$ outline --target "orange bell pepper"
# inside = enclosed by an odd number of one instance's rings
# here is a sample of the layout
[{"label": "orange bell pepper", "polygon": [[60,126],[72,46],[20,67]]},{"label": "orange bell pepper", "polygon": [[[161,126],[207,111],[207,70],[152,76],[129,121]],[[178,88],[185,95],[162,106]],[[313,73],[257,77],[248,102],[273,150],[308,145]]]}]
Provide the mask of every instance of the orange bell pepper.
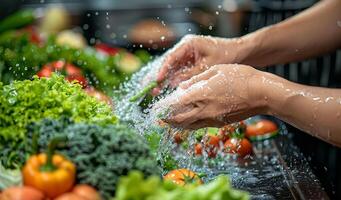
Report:
[{"label": "orange bell pepper", "polygon": [[49,142],[47,153],[43,153],[36,155],[31,156],[26,163],[22,170],[24,185],[30,186],[35,188],[45,193],[46,196],[50,198],[54,198],[61,194],[71,190],[75,182],[76,169],[75,165],[71,162],[67,160],[61,155],[54,154],[54,150],[57,144],[67,139],[64,137],[56,137]]}]

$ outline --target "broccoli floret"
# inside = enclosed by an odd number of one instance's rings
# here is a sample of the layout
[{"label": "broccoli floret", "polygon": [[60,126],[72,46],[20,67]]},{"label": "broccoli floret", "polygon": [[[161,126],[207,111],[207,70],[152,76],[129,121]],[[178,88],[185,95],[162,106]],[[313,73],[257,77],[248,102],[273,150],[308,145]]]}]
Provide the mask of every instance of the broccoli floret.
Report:
[{"label": "broccoli floret", "polygon": [[[101,127],[96,125],[82,124],[72,124],[66,125],[65,121],[43,120],[43,121],[30,127],[30,134],[33,134],[35,131],[39,133],[38,145],[43,151],[49,140],[56,135],[65,135],[69,138],[67,144],[63,147],[59,149],[59,153],[63,154],[75,163],[77,167],[77,178],[79,183],[86,183],[97,187],[105,199],[113,196],[120,176],[125,175],[132,170],[140,170],[147,176],[153,174],[160,175],[160,170],[156,164],[156,160],[150,150],[144,138],[136,133],[130,128],[124,125],[110,125],[105,127]],[[32,146],[32,140],[28,142]]]}]

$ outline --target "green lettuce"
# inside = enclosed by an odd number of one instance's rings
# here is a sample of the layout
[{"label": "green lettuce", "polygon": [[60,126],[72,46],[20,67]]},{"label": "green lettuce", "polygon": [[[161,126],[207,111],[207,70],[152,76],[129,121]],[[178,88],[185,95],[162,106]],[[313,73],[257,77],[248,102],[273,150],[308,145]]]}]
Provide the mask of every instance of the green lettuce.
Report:
[{"label": "green lettuce", "polygon": [[128,174],[130,175],[121,178],[116,191],[116,196],[111,200],[160,200],[158,199],[167,200],[245,200],[249,199],[248,193],[238,190],[232,188],[229,180],[227,176],[222,175],[217,177],[212,181],[203,185],[187,184],[184,186],[180,186],[168,181],[162,181],[159,177],[155,176],[151,176],[145,180],[142,173],[137,171],[133,171]]}]

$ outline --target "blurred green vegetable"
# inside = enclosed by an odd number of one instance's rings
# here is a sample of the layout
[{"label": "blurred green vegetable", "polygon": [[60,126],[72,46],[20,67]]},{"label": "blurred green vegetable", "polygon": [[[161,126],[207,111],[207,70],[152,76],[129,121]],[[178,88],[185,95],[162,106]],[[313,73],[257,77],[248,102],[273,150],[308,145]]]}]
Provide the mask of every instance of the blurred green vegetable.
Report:
[{"label": "blurred green vegetable", "polygon": [[6,169],[0,164],[0,190],[4,190],[6,188],[14,186],[18,186],[22,185],[22,179],[21,170],[19,169],[13,169],[15,170],[10,169]]},{"label": "blurred green vegetable", "polygon": [[225,176],[219,176],[214,180],[204,185],[188,184],[184,186],[176,185],[174,183],[166,181],[162,181],[159,177],[153,176],[146,179],[143,178],[143,174],[140,172],[134,171],[129,173],[129,175],[120,179],[119,183],[117,188],[116,195],[112,200],[161,200],[159,199],[168,200],[245,200],[249,199],[249,195],[245,192],[233,189],[230,184],[229,179]]},{"label": "blurred green vegetable", "polygon": [[[130,75],[121,71],[120,63],[121,55],[110,56],[99,53],[92,47],[87,47],[83,49],[78,49],[67,46],[56,45],[55,38],[52,34],[44,44],[35,44],[30,41],[30,33],[23,31],[8,31],[0,34],[0,81],[7,83],[13,80],[20,80],[29,79],[40,70],[42,66],[48,63],[59,60],[64,60],[81,68],[90,82],[90,84],[108,93],[109,93]],[[131,55],[135,59],[140,60],[132,55]]]},{"label": "blurred green vegetable", "polygon": [[143,137],[139,135],[132,129],[124,125],[112,125],[101,127],[97,125],[85,124],[82,123],[76,124],[67,119],[61,120],[45,120],[29,126],[29,136],[27,140],[27,146],[31,147],[33,143],[31,139],[34,133],[39,133],[38,145],[40,150],[43,150],[51,139],[56,136],[68,136],[67,146],[59,148],[59,152],[66,156],[77,165],[77,178],[79,183],[89,184],[96,187],[100,191],[101,195],[107,199],[114,194],[118,180],[121,175],[125,175],[131,170],[137,170],[141,171],[146,175],[157,174],[161,173],[156,161]]},{"label": "blurred green vegetable", "polygon": [[11,84],[7,85],[0,84],[0,146],[8,141],[16,141],[25,137],[26,127],[29,123],[39,121],[45,118],[50,118],[57,119],[65,115],[76,122],[91,122],[103,125],[115,123],[117,122],[117,118],[113,113],[110,106],[104,103],[98,101],[94,98],[89,96],[82,90],[80,85],[76,84],[72,84],[64,80],[64,76],[53,75],[50,79],[42,78],[40,79],[36,77],[32,80],[19,81],[15,81]]},{"label": "blurred green vegetable", "polygon": [[145,88],[144,88],[138,93],[134,96],[129,99],[130,102],[135,102],[140,99],[144,97],[147,94],[154,88],[157,87],[158,83],[155,81],[150,82]]},{"label": "blurred green vegetable", "polygon": [[15,13],[5,18],[0,21],[0,33],[5,31],[14,29],[19,28],[32,23],[35,19],[35,17],[33,11],[34,10],[20,10]]}]

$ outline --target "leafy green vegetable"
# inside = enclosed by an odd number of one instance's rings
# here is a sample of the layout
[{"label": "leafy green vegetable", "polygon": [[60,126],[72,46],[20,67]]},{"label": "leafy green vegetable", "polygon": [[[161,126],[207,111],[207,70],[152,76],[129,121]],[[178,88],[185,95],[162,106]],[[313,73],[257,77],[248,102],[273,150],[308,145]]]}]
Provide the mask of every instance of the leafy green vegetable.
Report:
[{"label": "leafy green vegetable", "polygon": [[13,186],[17,186],[22,185],[22,179],[21,170],[19,169],[12,170],[10,169],[6,169],[0,164],[0,190],[2,190],[9,187]]},{"label": "leafy green vegetable", "polygon": [[150,60],[151,62],[152,57],[151,56],[148,52],[148,51],[141,49],[137,50],[133,53],[143,62],[141,63],[147,64]]},{"label": "leafy green vegetable", "polygon": [[44,78],[40,79],[36,77],[32,80],[16,81],[8,85],[4,85],[0,83],[0,146],[8,141],[16,141],[25,137],[26,127],[29,123],[42,120],[40,119],[49,118],[57,119],[63,116],[68,117],[76,122],[91,122],[103,125],[116,123],[117,119],[114,115],[110,107],[104,103],[100,102],[94,98],[89,96],[82,90],[80,85],[76,84],[72,84],[64,80],[63,76],[54,75],[49,79]]},{"label": "leafy green vegetable", "polygon": [[247,193],[242,191],[236,190],[232,188],[228,178],[225,176],[219,176],[214,180],[204,185],[188,184],[184,186],[175,185],[174,183],[160,180],[160,177],[152,176],[146,179],[143,178],[143,174],[140,172],[134,171],[129,173],[129,175],[120,179],[117,189],[116,196],[111,200],[157,200],[161,199],[168,200],[245,200],[250,198]]},{"label": "leafy green vegetable", "polygon": [[[61,154],[65,155],[77,165],[77,178],[80,183],[84,183],[92,185],[98,188],[101,193],[106,199],[113,196],[118,180],[121,175],[125,175],[131,170],[137,170],[141,171],[146,175],[157,174],[161,173],[155,159],[143,137],[139,135],[130,128],[123,125],[111,125],[104,127],[80,123],[76,125],[65,119],[57,121],[47,119],[29,127],[29,138],[31,138],[35,132],[39,133],[38,147],[43,150],[51,139],[56,136],[67,136],[68,140],[67,145],[63,148],[59,148]],[[27,145],[28,147],[32,146],[32,140],[28,138]]]},{"label": "leafy green vegetable", "polygon": [[66,46],[62,46],[55,44],[55,36],[50,36],[45,44],[41,45],[38,45],[30,41],[30,33],[23,31],[8,31],[0,34],[0,61],[3,63],[0,63],[0,81],[7,83],[13,80],[22,80],[30,78],[39,71],[42,66],[48,63],[58,60],[64,60],[82,68],[91,84],[96,87],[107,92],[112,92],[113,87],[117,87],[121,82],[126,79],[127,75],[120,72],[118,67],[120,55],[114,56],[107,56],[99,53],[94,49],[90,47],[83,49],[77,49]]}]

